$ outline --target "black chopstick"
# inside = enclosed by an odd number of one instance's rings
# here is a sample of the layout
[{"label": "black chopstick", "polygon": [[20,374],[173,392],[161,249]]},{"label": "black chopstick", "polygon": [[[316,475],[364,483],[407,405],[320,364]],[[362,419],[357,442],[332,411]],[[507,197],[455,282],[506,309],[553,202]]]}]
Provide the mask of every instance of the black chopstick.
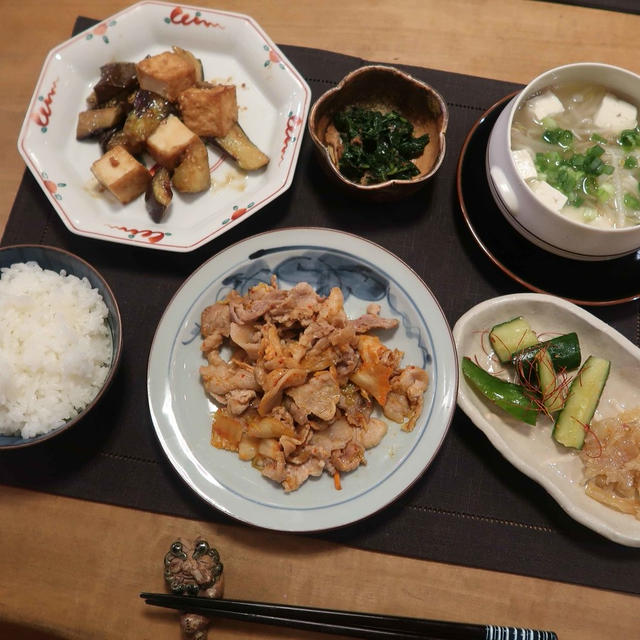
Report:
[{"label": "black chopstick", "polygon": [[290,627],[304,630],[382,640],[415,640],[419,639],[450,640],[557,640],[557,635],[551,631],[482,625],[375,614],[237,600],[182,596],[158,593],[141,593],[140,597],[148,604],[213,616],[243,621]]}]

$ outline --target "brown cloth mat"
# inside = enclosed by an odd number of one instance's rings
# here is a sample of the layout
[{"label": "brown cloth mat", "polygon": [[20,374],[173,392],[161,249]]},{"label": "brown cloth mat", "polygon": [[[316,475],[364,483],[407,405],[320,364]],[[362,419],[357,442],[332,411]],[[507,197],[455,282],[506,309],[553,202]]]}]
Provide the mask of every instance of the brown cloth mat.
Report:
[{"label": "brown cloth mat", "polygon": [[[336,192],[319,169],[307,134],[304,141],[293,185],[284,195],[227,233],[192,254],[171,254],[80,237],[68,232],[29,173],[25,172],[2,243],[40,243],[60,246],[85,258],[101,271],[116,295],[123,315],[124,355],[113,385],[92,417],[59,437],[27,449],[4,452],[0,457],[0,482],[64,495],[209,521],[230,522],[229,518],[204,502],[183,483],[160,449],[149,415],[146,392],[146,364],[154,332],[164,310],[177,288],[203,261],[230,244],[264,230],[296,226],[330,227],[359,234],[389,249],[414,268],[436,295],[451,325],[470,307],[485,299],[523,290],[490,262],[474,242],[463,221],[455,190],[456,165],[464,138],[484,110],[515,89],[516,85],[427,69],[403,67],[439,90],[446,98],[450,112],[447,157],[435,180],[417,195],[394,205],[363,205]],[[360,523],[315,536],[361,548],[630,592],[640,594],[640,552],[609,541],[573,521],[541,487],[510,465],[459,409],[436,460],[417,483],[396,502]],[[283,51],[312,87],[314,99],[365,61],[322,51],[283,45]],[[636,302],[614,307],[597,308],[594,312],[633,340],[637,315]],[[80,17],[75,32],[94,24]]]}]

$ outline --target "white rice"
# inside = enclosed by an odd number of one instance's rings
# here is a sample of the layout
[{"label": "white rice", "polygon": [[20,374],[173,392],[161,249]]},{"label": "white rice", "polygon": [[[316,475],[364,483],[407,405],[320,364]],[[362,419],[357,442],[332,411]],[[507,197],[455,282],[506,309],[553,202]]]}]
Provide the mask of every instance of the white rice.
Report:
[{"label": "white rice", "polygon": [[43,269],[35,262],[27,262],[0,269],[0,434],[17,435],[28,438],[53,430],[78,414],[98,393],[107,375],[112,355],[111,335],[106,322],[108,310],[100,294],[87,279]]}]

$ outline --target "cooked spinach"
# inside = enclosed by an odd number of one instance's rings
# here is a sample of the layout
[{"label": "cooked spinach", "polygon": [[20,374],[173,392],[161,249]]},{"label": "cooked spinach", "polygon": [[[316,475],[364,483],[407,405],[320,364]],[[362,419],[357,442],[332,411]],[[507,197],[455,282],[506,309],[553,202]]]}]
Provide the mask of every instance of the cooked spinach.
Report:
[{"label": "cooked spinach", "polygon": [[413,138],[413,125],[405,118],[395,111],[385,113],[375,110],[358,107],[348,107],[334,115],[333,124],[341,135],[343,146],[343,152],[338,163],[339,171],[351,181],[367,184],[379,183],[391,179],[409,179],[419,174],[419,170],[411,160],[421,155],[429,140],[428,134]]}]

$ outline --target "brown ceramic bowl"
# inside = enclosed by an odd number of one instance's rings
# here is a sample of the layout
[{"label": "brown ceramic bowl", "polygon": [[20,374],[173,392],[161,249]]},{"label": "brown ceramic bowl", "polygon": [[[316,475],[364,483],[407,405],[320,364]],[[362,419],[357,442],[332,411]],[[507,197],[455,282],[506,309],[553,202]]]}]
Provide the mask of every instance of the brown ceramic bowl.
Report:
[{"label": "brown ceramic bowl", "polygon": [[[340,186],[353,194],[370,200],[385,201],[395,200],[412,194],[425,184],[435,173],[442,163],[445,153],[445,135],[448,123],[448,111],[443,97],[430,86],[392,67],[376,65],[362,67],[348,74],[339,84],[322,95],[312,106],[308,121],[308,129],[317,151],[322,165],[330,177],[334,178]],[[387,112],[394,110],[409,120],[414,125],[414,136],[420,136],[428,132],[430,140],[421,156],[412,160],[421,172],[410,180],[390,180],[376,184],[366,185],[353,182],[341,174],[332,158],[332,152],[327,143],[327,131],[335,113],[349,106],[355,106]]]}]

